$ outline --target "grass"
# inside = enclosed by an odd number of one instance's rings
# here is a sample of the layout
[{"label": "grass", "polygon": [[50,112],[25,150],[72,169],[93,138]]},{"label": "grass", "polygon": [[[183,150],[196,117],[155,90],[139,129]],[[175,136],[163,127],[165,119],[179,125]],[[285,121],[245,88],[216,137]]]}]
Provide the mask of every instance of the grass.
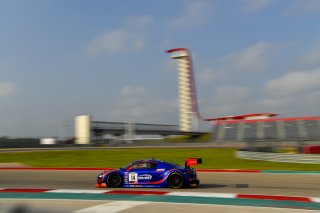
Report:
[{"label": "grass", "polygon": [[135,160],[149,158],[155,158],[173,162],[183,165],[187,157],[201,157],[203,160],[203,164],[196,167],[199,168],[224,169],[250,169],[273,170],[309,170],[320,171],[320,165],[304,164],[280,163],[260,161],[239,159],[235,157],[235,153],[236,149],[226,148],[156,148],[152,149],[117,149],[95,150],[54,151],[25,152],[13,153],[1,153],[0,158],[0,163],[11,162],[18,162],[36,167],[104,167],[102,168],[113,167],[115,168],[122,167]]}]

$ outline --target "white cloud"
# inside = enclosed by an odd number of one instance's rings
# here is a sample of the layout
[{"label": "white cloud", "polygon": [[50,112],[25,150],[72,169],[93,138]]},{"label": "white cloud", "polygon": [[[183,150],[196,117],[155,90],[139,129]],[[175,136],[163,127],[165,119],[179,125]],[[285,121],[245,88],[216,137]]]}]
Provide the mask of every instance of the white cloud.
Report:
[{"label": "white cloud", "polygon": [[316,110],[316,113],[319,114],[320,97],[320,89],[318,90],[317,90],[310,92],[304,97],[305,99],[304,104],[305,102],[305,106],[314,110]]},{"label": "white cloud", "polygon": [[305,15],[312,14],[320,12],[320,1],[318,0],[310,0],[304,1],[300,0],[302,1],[297,1],[293,4],[285,11],[285,15],[297,15],[295,14],[301,15]]},{"label": "white cloud", "polygon": [[306,55],[303,59],[303,63],[307,65],[320,65],[320,42],[318,42],[318,43],[314,45],[313,49],[308,53]]},{"label": "white cloud", "polygon": [[135,39],[137,40],[133,41],[132,45],[132,49],[136,50],[140,50],[144,49],[144,48],[146,45],[146,40],[140,39]]},{"label": "white cloud", "polygon": [[152,23],[153,19],[153,17],[148,15],[144,16],[132,16],[127,19],[127,23],[128,27],[131,27],[142,28],[146,27]]},{"label": "white cloud", "polygon": [[214,70],[210,68],[207,68],[205,69],[200,72],[195,75],[197,75],[196,77],[196,81],[199,80],[197,81],[201,84],[206,84],[211,83],[217,79],[217,75],[215,71],[216,70]]},{"label": "white cloud", "polygon": [[[177,100],[164,100],[157,96],[153,95],[151,91],[146,88],[142,86],[134,86],[130,85],[125,87],[119,92],[120,96],[118,100],[115,103],[114,109],[107,113],[108,118],[112,120],[124,121],[131,122],[140,122],[163,123],[177,123],[177,122],[172,115],[178,113],[178,107]],[[176,117],[178,118],[178,114]]]},{"label": "white cloud", "polygon": [[244,4],[246,10],[250,12],[256,12],[261,10],[265,8],[271,4],[272,2],[272,0],[242,0],[242,1]]},{"label": "white cloud", "polygon": [[86,52],[90,55],[92,55],[104,52],[111,53],[129,51],[136,51],[144,49],[146,45],[146,36],[144,32],[143,34],[142,28],[146,28],[153,20],[152,16],[131,16],[126,21],[126,26],[100,34],[90,41],[87,47]]},{"label": "white cloud", "polygon": [[138,96],[142,96],[146,94],[147,92],[146,88],[142,86],[136,86],[128,85],[121,89],[120,94],[121,96],[125,97]]},{"label": "white cloud", "polygon": [[[320,70],[319,66],[320,56],[320,42],[303,58],[303,63],[300,65],[301,69],[297,71],[287,73],[267,82],[260,88],[255,87],[255,91],[245,88],[239,88],[232,86],[220,87],[214,88],[215,96],[211,97],[212,102],[208,105],[204,106],[204,110],[205,114],[210,114],[216,116],[235,115],[245,113],[268,112],[278,113],[282,116],[292,116],[319,115],[318,107],[320,103]],[[237,72],[242,71],[241,75],[251,74],[253,72],[263,71],[270,65],[269,63],[274,52],[279,50],[283,46],[278,46],[264,42],[259,42],[239,52],[228,55],[215,62],[215,66],[219,75],[218,80],[226,80],[229,78],[235,78]],[[312,69],[307,68],[312,66],[318,68]],[[203,79],[206,79],[205,74]],[[218,85],[221,82],[217,81]]]},{"label": "white cloud", "polygon": [[285,96],[296,95],[305,92],[307,92],[315,90],[320,89],[320,68],[312,70],[307,71],[303,71],[291,72],[280,78],[269,81],[266,85],[265,89],[267,93],[271,96]]},{"label": "white cloud", "polygon": [[[267,96],[257,103],[257,107],[267,109],[271,109],[268,111],[274,111],[283,114],[291,116],[292,115],[315,115],[319,114],[317,107],[320,103],[320,98],[319,100],[320,92],[320,70],[319,66],[320,56],[320,44],[319,42],[313,46],[313,49],[304,56],[300,64],[301,69],[296,71],[289,72],[286,74],[275,79],[271,80],[267,82],[264,88]],[[309,67],[318,67],[314,69],[309,69]]]},{"label": "white cloud", "polygon": [[240,86],[223,86],[216,88],[216,94],[213,99],[215,104],[235,104],[235,103],[244,101],[249,96],[250,92],[249,88]]},{"label": "white cloud", "polygon": [[263,91],[259,92],[260,88],[255,88],[255,92],[251,88],[232,86],[226,86],[218,87],[214,89],[215,94],[209,103],[205,103],[204,110],[204,114],[209,115],[212,117],[217,117],[231,115],[236,115],[250,113],[265,112],[278,113],[281,117],[296,116],[319,115],[320,95],[320,68],[317,69],[292,72],[270,81],[263,87],[265,94]]},{"label": "white cloud", "polygon": [[228,54],[216,59],[212,60],[210,67],[214,67],[215,76],[212,76],[214,81],[217,83],[224,83],[232,81],[233,82],[238,78],[244,79],[245,78],[252,78],[253,75],[259,75],[261,74],[265,75],[267,70],[269,70],[272,65],[272,60],[276,57],[278,52],[284,48],[288,48],[282,44],[279,45],[271,43],[261,41],[253,44],[244,48]]},{"label": "white cloud", "polygon": [[228,104],[213,104],[213,105],[205,109],[204,110],[204,114],[205,118],[214,118],[228,116],[240,114],[239,112],[239,108],[237,106]]},{"label": "white cloud", "polygon": [[162,68],[160,68],[164,71],[163,72],[171,73],[177,75],[178,72],[177,61],[170,59],[167,59],[163,60],[162,64]]},{"label": "white cloud", "polygon": [[278,113],[283,117],[292,116],[302,116],[315,115],[319,115],[319,110],[318,110],[320,103],[320,90],[313,90],[315,91],[310,91],[302,93],[298,93],[293,95],[282,96],[278,96],[266,97],[259,101],[253,104],[257,109],[261,109],[263,111]]},{"label": "white cloud", "polygon": [[16,87],[14,83],[7,81],[2,81],[4,82],[0,82],[0,97],[6,97],[11,95],[16,91]]},{"label": "white cloud", "polygon": [[203,2],[197,1],[198,2],[193,1],[192,2],[188,4],[184,14],[179,17],[178,17],[170,22],[170,26],[178,29],[182,28],[186,28],[195,27],[204,24],[208,19],[208,17],[212,11],[213,10],[212,5]]},{"label": "white cloud", "polygon": [[268,111],[272,110],[277,109],[277,110],[285,108],[289,108],[290,105],[294,103],[294,100],[290,97],[276,97],[271,98],[265,98],[260,101],[257,102],[257,108],[265,110],[266,109],[268,109]]},{"label": "white cloud", "polygon": [[259,42],[249,47],[242,51],[243,52],[231,54],[221,59],[224,69],[226,69],[230,71],[249,72],[257,72],[261,71],[265,69],[269,63],[267,56],[271,47],[271,45],[265,42]]},{"label": "white cloud", "polygon": [[162,123],[167,123],[172,120],[172,113],[178,114],[176,101],[160,100],[156,100],[142,101],[141,100],[129,105],[121,103],[118,103],[116,108],[109,113],[108,112],[108,117],[115,120],[122,121],[139,122]]},{"label": "white cloud", "polygon": [[140,50],[144,48],[145,44],[145,40],[144,40],[142,35],[127,31],[126,29],[120,29],[108,32],[107,32],[97,37],[90,42],[87,48],[87,52],[92,55],[93,54],[95,54],[103,52],[118,52],[132,50]]}]

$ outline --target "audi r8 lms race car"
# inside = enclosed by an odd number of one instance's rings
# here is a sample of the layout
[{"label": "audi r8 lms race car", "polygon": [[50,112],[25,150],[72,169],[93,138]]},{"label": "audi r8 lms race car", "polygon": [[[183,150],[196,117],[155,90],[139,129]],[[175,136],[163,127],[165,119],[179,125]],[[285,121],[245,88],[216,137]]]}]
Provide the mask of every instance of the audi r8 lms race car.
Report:
[{"label": "audi r8 lms race car", "polygon": [[109,171],[105,171],[97,176],[97,182],[96,186],[100,188],[107,187],[115,188],[118,187],[124,187],[128,188],[139,187],[156,187],[160,188],[165,187],[177,188],[188,187],[195,187],[199,185],[199,180],[196,173],[195,169],[191,167],[202,163],[202,158],[190,158],[185,161],[185,166],[181,166],[177,164],[155,159],[141,160],[136,161],[122,168]]}]

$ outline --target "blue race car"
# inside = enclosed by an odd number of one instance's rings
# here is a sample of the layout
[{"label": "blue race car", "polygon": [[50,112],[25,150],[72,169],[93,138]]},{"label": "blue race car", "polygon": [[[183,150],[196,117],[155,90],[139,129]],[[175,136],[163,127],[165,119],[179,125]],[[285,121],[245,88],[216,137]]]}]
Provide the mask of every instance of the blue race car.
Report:
[{"label": "blue race car", "polygon": [[105,171],[97,176],[97,182],[96,186],[100,188],[107,187],[115,188],[118,187],[134,188],[139,187],[156,187],[160,188],[165,187],[177,188],[188,187],[195,187],[199,185],[199,180],[196,173],[195,169],[190,167],[202,163],[202,158],[190,158],[185,161],[185,166],[181,166],[174,163],[167,162],[160,160],[153,159],[143,160],[139,160],[132,163],[123,168],[113,170],[109,171]]}]

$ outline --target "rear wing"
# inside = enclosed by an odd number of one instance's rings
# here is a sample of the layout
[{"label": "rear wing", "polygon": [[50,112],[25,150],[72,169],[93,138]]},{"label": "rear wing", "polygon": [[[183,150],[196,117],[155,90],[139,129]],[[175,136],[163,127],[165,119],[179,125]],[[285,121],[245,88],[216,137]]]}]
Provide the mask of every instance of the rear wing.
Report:
[{"label": "rear wing", "polygon": [[187,160],[186,158],[185,167],[195,166],[199,164],[202,164],[202,158],[188,158]]}]

